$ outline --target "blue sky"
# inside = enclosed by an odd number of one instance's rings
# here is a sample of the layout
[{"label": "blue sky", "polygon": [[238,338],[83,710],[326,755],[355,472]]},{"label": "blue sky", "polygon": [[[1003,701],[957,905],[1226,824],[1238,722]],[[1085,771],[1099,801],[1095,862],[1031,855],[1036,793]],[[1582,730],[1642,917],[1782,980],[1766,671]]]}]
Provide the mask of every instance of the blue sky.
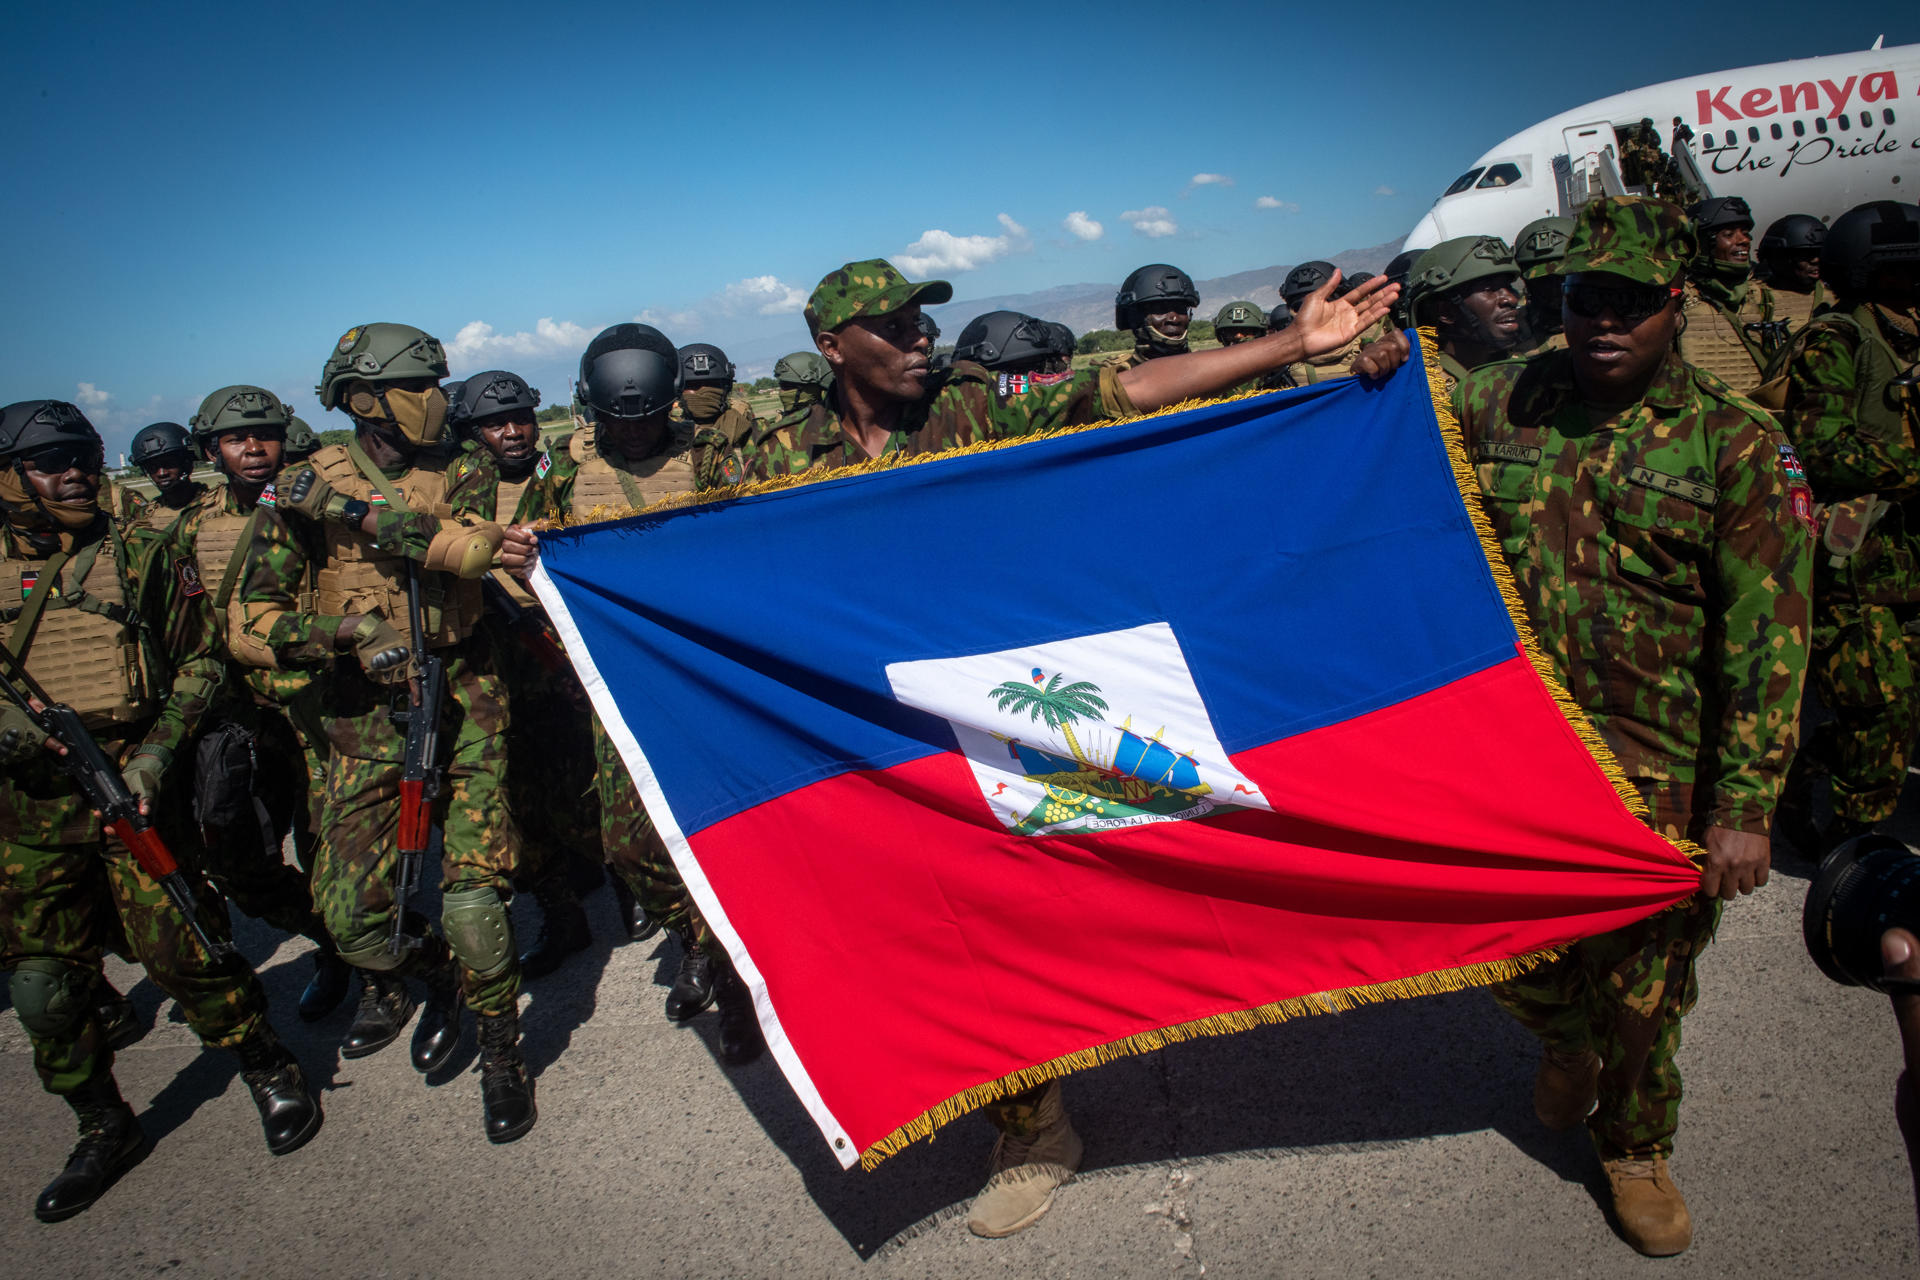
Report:
[{"label": "blue sky", "polygon": [[437,9],[359,4],[23,6],[8,17],[10,75],[1,83],[10,271],[0,347],[0,401],[53,396],[82,402],[116,449],[146,421],[186,418],[208,390],[239,380],[274,387],[319,429],[346,423],[319,410],[310,390],[334,338],[355,323],[391,319],[423,326],[453,347],[455,375],[497,365],[528,373],[553,402],[592,331],[638,315],[682,342],[787,332],[808,345],[797,307],[821,275],[849,258],[888,255],[912,274],[952,278],[960,299],[1121,277],[1139,263],[1170,259],[1200,278],[1368,246],[1405,234],[1441,188],[1485,148],[1537,119],[1607,93],[1702,71],[1920,39],[1920,15],[1908,1],[1847,6],[1808,23],[1805,4],[1613,4],[1583,13],[1537,4],[1347,6],[1111,4],[1062,16],[1051,6],[545,5]]}]

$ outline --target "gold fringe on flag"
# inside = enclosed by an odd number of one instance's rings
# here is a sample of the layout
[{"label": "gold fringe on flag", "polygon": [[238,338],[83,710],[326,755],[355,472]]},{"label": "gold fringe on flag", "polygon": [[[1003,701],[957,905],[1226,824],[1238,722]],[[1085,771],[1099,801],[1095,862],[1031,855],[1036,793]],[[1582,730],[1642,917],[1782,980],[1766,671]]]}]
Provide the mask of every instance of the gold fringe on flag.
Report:
[{"label": "gold fringe on flag", "polygon": [[[950,1122],[984,1106],[1055,1079],[1125,1057],[1200,1038],[1234,1034],[1304,1016],[1340,1012],[1393,1000],[1450,993],[1514,979],[1563,954],[1557,948],[1508,959],[1489,961],[1392,980],[1300,996],[1139,1033],[1055,1058],[960,1092],[890,1132],[861,1153],[861,1166],[869,1170]],[[1567,724],[1629,812],[1644,821],[1648,808],[1581,706],[1559,680],[1534,631],[1488,515],[1439,362],[1435,330],[1426,327],[1418,331],[1433,410],[1462,501],[1521,648]],[[597,523],[762,494],[826,480],[870,474],[972,454],[985,453],[1240,400],[1269,392],[1250,391],[1222,397],[1190,400],[1155,411],[909,456],[892,454],[847,467],[815,471],[670,497],[643,509],[595,507],[582,524]],[[1705,853],[1688,840],[1671,841],[1691,858]],[[541,528],[562,528],[572,521],[542,522]]]}]

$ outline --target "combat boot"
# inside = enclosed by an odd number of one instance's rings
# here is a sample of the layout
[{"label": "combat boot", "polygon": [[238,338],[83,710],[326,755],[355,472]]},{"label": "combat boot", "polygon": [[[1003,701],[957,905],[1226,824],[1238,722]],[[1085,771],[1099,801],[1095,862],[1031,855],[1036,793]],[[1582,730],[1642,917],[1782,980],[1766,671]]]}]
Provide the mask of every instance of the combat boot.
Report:
[{"label": "combat boot", "polygon": [[592,941],[586,915],[568,877],[563,873],[548,877],[534,886],[534,894],[541,907],[541,931],[533,946],[518,959],[522,980],[539,978],[557,970],[569,955],[586,949]]},{"label": "combat boot", "polygon": [[95,998],[95,1016],[107,1047],[116,1052],[126,1048],[142,1039],[149,1028],[139,1020],[133,1003],[102,976],[97,980]]},{"label": "combat boot", "polygon": [[439,958],[429,962],[422,976],[428,987],[428,997],[422,1008],[411,1045],[411,1056],[414,1067],[423,1074],[430,1074],[441,1066],[452,1056],[460,1040],[462,1000],[458,967],[443,943],[436,940]]},{"label": "combat boot", "polygon": [[712,1004],[714,999],[713,959],[697,942],[691,929],[676,931],[683,948],[683,957],[665,1003],[665,1013],[669,1020],[677,1022],[689,1021]]},{"label": "combat boot", "polygon": [[1071,1126],[1061,1101],[1059,1085],[1050,1082],[1034,1111],[1030,1127],[1022,1134],[1002,1131],[990,1157],[990,1178],[972,1204],[967,1225],[975,1235],[992,1238],[1009,1236],[1027,1228],[1049,1209],[1056,1190],[1072,1178],[1082,1159],[1084,1145]]},{"label": "combat boot", "polygon": [[318,942],[313,958],[314,974],[298,999],[297,1012],[302,1021],[317,1021],[333,1011],[344,1000],[348,987],[351,967],[341,960],[331,941]]},{"label": "combat boot", "polygon": [[285,1155],[306,1144],[320,1129],[324,1116],[318,1100],[310,1091],[298,1061],[268,1027],[260,1031],[234,1048],[260,1116],[264,1135],[271,1155]]},{"label": "combat boot", "polygon": [[110,1074],[103,1073],[65,1098],[77,1116],[80,1139],[62,1172],[45,1187],[35,1203],[35,1217],[43,1222],[54,1223],[73,1217],[91,1206],[119,1177],[147,1153],[147,1138],[133,1113],[121,1097]]},{"label": "combat boot", "polygon": [[1611,1189],[1613,1208],[1621,1234],[1632,1247],[1645,1256],[1660,1257],[1676,1255],[1688,1249],[1691,1241],[1691,1219],[1686,1203],[1670,1176],[1665,1158],[1659,1155],[1602,1161]]},{"label": "combat boot", "polygon": [[718,1013],[720,1051],[722,1060],[729,1065],[744,1065],[759,1058],[767,1046],[756,1016],[750,991],[724,952],[717,952],[714,957],[714,990]]},{"label": "combat boot", "polygon": [[616,899],[621,921],[629,941],[636,942],[646,940],[659,932],[662,925],[650,918],[622,877],[616,871],[609,876]]},{"label": "combat boot", "polygon": [[517,1042],[519,1037],[517,1010],[497,1015],[477,1015],[485,1133],[489,1141],[497,1144],[514,1141],[530,1130],[537,1119],[533,1082]]},{"label": "combat boot", "polygon": [[1537,1117],[1546,1128],[1556,1132],[1570,1129],[1585,1119],[1592,1110],[1597,1100],[1597,1086],[1602,1063],[1599,1054],[1588,1048],[1573,1054],[1547,1046],[1543,1051],[1535,1082],[1533,1102]]},{"label": "combat boot", "polygon": [[355,1017],[343,1037],[339,1053],[343,1059],[355,1059],[372,1055],[396,1040],[414,1012],[415,1002],[404,981],[395,974],[360,969],[361,995]]}]

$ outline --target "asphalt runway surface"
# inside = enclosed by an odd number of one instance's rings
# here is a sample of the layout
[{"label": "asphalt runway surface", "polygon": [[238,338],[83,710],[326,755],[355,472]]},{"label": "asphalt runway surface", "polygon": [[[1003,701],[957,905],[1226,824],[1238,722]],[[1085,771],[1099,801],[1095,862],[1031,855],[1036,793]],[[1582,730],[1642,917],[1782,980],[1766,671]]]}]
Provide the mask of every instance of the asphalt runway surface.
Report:
[{"label": "asphalt runway surface", "polygon": [[[603,889],[588,900],[597,942],[523,997],[528,1056],[538,1075],[539,1125],[519,1143],[497,1148],[483,1140],[472,1025],[446,1078],[425,1083],[408,1064],[404,1039],[374,1058],[341,1063],[334,1052],[351,1006],[310,1027],[291,1012],[310,970],[304,939],[284,942],[242,919],[238,939],[264,975],[280,1029],[324,1090],[327,1124],[308,1148],[277,1160],[266,1153],[246,1088],[227,1055],[206,1054],[157,990],[128,965],[110,967],[153,1030],[118,1059],[117,1076],[154,1142],[154,1150],[85,1215],[51,1227],[32,1220],[31,1203],[75,1140],[69,1110],[37,1087],[24,1034],[10,1012],[0,1020],[0,1126],[9,1148],[0,1176],[0,1273],[12,1277],[636,1277],[1311,1276],[1562,1277],[1663,1275],[1912,1276],[1919,1261],[1911,1180],[1892,1114],[1899,1041],[1885,998],[1828,982],[1804,955],[1799,920],[1811,865],[1784,855],[1766,889],[1731,906],[1702,967],[1701,1003],[1685,1024],[1686,1105],[1673,1172],[1695,1216],[1695,1246],[1675,1260],[1642,1260],[1609,1227],[1605,1185],[1583,1133],[1548,1134],[1531,1115],[1535,1044],[1478,992],[1392,1003],[1140,1055],[1069,1079],[1065,1096],[1087,1150],[1085,1169],[1034,1228],[1006,1241],[974,1239],[963,1224],[992,1142],[986,1120],[969,1116],[871,1172],[842,1172],[769,1059],[735,1070],[719,1065],[712,1012],[678,1028],[660,1015],[678,946],[660,939],[615,947],[612,896]],[[529,937],[531,902],[514,908]]]}]

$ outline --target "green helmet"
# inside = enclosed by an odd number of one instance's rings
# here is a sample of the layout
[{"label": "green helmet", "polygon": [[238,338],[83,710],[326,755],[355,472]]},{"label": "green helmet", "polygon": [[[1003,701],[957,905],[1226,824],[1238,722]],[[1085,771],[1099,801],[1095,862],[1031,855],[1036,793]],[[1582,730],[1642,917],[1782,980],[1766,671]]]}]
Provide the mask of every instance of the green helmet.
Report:
[{"label": "green helmet", "polygon": [[774,365],[774,376],[777,382],[805,386],[827,387],[833,380],[831,367],[827,360],[816,351],[798,351],[783,357]]},{"label": "green helmet", "polygon": [[1526,278],[1533,279],[1555,274],[1555,266],[1565,255],[1567,244],[1575,224],[1573,217],[1544,217],[1527,224],[1516,236],[1513,255],[1515,264]]},{"label": "green helmet", "polygon": [[1216,313],[1213,322],[1216,332],[1241,330],[1262,333],[1267,330],[1267,319],[1264,310],[1249,301],[1235,301],[1227,304]]},{"label": "green helmet", "polygon": [[279,427],[285,430],[293,420],[290,410],[273,392],[256,386],[240,384],[222,388],[206,397],[189,424],[196,442],[208,457],[214,456],[216,439],[222,432],[253,427]]},{"label": "green helmet", "polygon": [[403,324],[377,323],[352,327],[339,339],[326,362],[316,392],[324,408],[340,409],[348,382],[364,381],[375,385],[419,378],[443,379],[449,376],[448,362],[441,342],[419,329]]},{"label": "green helmet", "polygon": [[288,462],[298,461],[310,456],[320,448],[320,442],[317,435],[305,421],[297,416],[291,416],[288,422],[283,450],[283,461]]},{"label": "green helmet", "polygon": [[1443,241],[1427,250],[1415,264],[1409,278],[1409,310],[1414,325],[1432,324],[1431,304],[1443,295],[1471,282],[1492,277],[1517,277],[1518,271],[1511,252],[1501,239],[1490,236],[1466,236]]}]

